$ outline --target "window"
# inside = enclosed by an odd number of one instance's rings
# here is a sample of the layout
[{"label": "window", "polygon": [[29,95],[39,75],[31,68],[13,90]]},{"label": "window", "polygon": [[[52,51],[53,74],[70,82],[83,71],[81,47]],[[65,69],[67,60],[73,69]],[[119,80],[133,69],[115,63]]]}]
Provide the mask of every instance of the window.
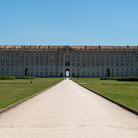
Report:
[{"label": "window", "polygon": [[74,61],[75,59],[75,57],[73,53],[72,58]]},{"label": "window", "polygon": [[78,66],[80,66],[80,62],[78,62]]},{"label": "window", "polygon": [[112,54],[111,59],[114,60],[114,55],[113,56]]},{"label": "window", "polygon": [[104,62],[100,63],[103,65],[101,66],[104,66]]},{"label": "window", "polygon": [[87,58],[87,60],[90,60],[90,55],[88,53]]},{"label": "window", "polygon": [[46,60],[48,60],[48,55],[45,56]]},{"label": "window", "polygon": [[84,60],[85,59],[85,55],[83,53],[82,59]]},{"label": "window", "polygon": [[106,55],[106,59],[109,60],[109,55]]},{"label": "window", "polygon": [[16,59],[19,60],[19,55],[16,55]]},{"label": "window", "polygon": [[93,61],[95,59],[95,55],[93,53],[92,58]]},{"label": "window", "polygon": [[9,56],[8,54],[6,59],[9,60]]},{"label": "window", "polygon": [[97,59],[98,61],[100,56],[98,55],[97,55]]},{"label": "window", "polygon": [[102,60],[104,60],[104,55],[102,55]]},{"label": "window", "polygon": [[55,60],[57,60],[57,55],[55,55]]},{"label": "window", "polygon": [[14,59],[14,55],[12,53],[11,59],[13,60]]},{"label": "window", "polygon": [[38,60],[38,55],[36,55],[36,60]]},{"label": "window", "polygon": [[[80,55],[78,53],[78,60],[80,60]],[[74,57],[73,58],[74,60]]]},{"label": "window", "polygon": [[52,56],[51,54],[50,59],[53,60],[53,55]]},{"label": "window", "polygon": [[130,64],[132,67],[134,65],[132,61]]},{"label": "window", "polygon": [[116,60],[119,60],[119,55],[116,55]]},{"label": "window", "polygon": [[127,61],[129,56],[127,55],[126,55],[126,59]]},{"label": "window", "polygon": [[21,57],[22,61],[24,59],[24,55],[22,55]]},{"label": "window", "polygon": [[2,60],[4,60],[4,55],[2,55]]},{"label": "window", "polygon": [[131,60],[133,60],[133,55],[131,55]]},{"label": "window", "polygon": [[28,60],[28,55],[26,55],[26,60]]},{"label": "window", "polygon": [[33,60],[33,55],[31,55],[31,60]]},{"label": "window", "polygon": [[73,67],[75,65],[73,61],[72,64]]},{"label": "window", "polygon": [[63,55],[62,56],[61,54],[60,59],[63,60]]},{"label": "window", "polygon": [[95,63],[93,61],[92,66],[95,66]]}]

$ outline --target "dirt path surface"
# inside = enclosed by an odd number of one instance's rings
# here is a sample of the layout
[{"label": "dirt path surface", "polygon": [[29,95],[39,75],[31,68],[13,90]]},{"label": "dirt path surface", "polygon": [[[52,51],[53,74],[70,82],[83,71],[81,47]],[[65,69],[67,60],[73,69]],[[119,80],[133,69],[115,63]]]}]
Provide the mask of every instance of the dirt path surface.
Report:
[{"label": "dirt path surface", "polygon": [[0,138],[138,138],[138,117],[135,115],[106,100],[98,96],[87,90],[70,80],[65,80],[48,90],[27,101],[4,113],[0,115]]}]

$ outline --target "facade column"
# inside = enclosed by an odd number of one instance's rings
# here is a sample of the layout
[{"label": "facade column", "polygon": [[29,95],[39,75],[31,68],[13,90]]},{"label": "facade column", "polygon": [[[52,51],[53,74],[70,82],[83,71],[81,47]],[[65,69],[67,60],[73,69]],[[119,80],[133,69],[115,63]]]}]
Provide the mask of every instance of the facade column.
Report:
[{"label": "facade column", "polygon": [[136,63],[135,58],[135,53],[133,53],[134,58],[133,59],[134,67],[135,65],[135,61]]},{"label": "facade column", "polygon": [[[123,53],[124,59],[123,58],[124,66],[126,66],[126,61],[125,63],[126,56],[127,55]],[[125,74],[125,76],[126,76],[126,75]]]},{"label": "facade column", "polygon": [[75,67],[77,67],[77,53],[75,53]]},{"label": "facade column", "polygon": [[111,57],[112,53],[109,53],[110,59],[109,57],[109,61],[110,73],[111,75]]},{"label": "facade column", "polygon": [[69,53],[70,61],[70,67],[72,67],[72,53]]},{"label": "facade column", "polygon": [[59,69],[58,67],[59,72],[58,70],[59,74],[59,78],[60,76],[60,72],[61,74],[60,67],[60,51],[58,54],[58,65]]},{"label": "facade column", "polygon": [[[97,66],[97,53],[95,54],[94,52],[95,57],[94,55],[95,59],[95,69]],[[96,70],[96,72],[97,72],[97,71]]]},{"label": "facade column", "polygon": [[31,56],[29,51],[28,56],[29,60],[28,58],[29,62],[29,69],[31,65],[30,64],[30,60]]},{"label": "facade column", "polygon": [[66,55],[67,54],[63,53],[63,67],[65,67],[65,59]]},{"label": "facade column", "polygon": [[128,62],[129,66],[128,64],[129,68],[131,64],[130,63],[130,57],[131,59],[130,53],[128,53],[129,57],[128,56],[129,60],[129,64]]}]

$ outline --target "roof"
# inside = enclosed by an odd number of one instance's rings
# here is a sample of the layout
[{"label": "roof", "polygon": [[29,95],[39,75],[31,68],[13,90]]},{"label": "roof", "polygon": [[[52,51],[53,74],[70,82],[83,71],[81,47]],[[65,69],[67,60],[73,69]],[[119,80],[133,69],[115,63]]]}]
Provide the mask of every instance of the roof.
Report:
[{"label": "roof", "polygon": [[88,50],[90,49],[91,50],[99,50],[97,49],[102,50],[137,50],[138,48],[138,46],[68,46],[70,45],[64,46],[45,46],[39,45],[41,46],[29,45],[31,46],[27,45],[11,45],[13,46],[9,45],[2,45],[1,44],[0,49],[11,50],[38,50],[36,49],[41,50],[46,50],[48,49],[53,50],[62,49],[68,47],[72,49],[81,50],[85,50],[83,49]]}]

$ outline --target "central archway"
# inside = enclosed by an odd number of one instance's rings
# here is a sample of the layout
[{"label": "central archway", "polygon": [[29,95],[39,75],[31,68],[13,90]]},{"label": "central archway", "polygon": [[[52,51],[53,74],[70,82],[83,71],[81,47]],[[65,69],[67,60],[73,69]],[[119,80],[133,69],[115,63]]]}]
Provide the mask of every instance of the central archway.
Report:
[{"label": "central archway", "polygon": [[68,69],[65,70],[65,75],[66,77],[70,77],[70,70]]}]

